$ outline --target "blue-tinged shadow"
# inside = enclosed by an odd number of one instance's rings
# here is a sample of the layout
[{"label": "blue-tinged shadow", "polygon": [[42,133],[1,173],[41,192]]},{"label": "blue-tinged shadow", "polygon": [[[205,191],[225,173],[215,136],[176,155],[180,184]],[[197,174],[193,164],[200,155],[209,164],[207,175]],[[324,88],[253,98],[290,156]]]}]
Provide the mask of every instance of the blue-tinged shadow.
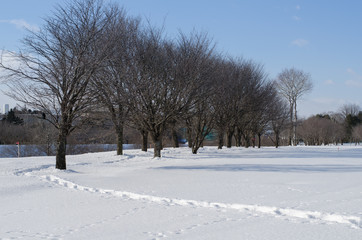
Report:
[{"label": "blue-tinged shadow", "polygon": [[304,173],[312,172],[325,172],[340,173],[347,172],[345,173],[354,172],[362,172],[362,166],[358,165],[295,165],[263,164],[224,164],[222,165],[203,165],[181,166],[169,166],[154,168],[152,169],[169,170],[193,170],[216,171],[244,172],[298,172]]}]

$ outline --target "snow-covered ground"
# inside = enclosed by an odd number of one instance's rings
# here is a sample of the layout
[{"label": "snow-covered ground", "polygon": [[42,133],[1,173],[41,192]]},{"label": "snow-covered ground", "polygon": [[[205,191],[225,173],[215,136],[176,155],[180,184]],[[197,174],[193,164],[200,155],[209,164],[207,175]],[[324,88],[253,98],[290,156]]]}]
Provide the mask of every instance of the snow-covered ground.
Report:
[{"label": "snow-covered ground", "polygon": [[186,148],[164,150],[162,159],[154,159],[152,150],[146,153],[136,150],[126,150],[124,156],[116,156],[115,152],[95,153],[67,157],[67,171],[54,170],[55,157],[9,158],[0,158],[0,239],[203,239],[344,239],[362,239],[362,147],[344,146],[327,146],[325,147],[292,147],[252,149],[238,148],[218,150],[214,147],[205,147],[195,156]]}]

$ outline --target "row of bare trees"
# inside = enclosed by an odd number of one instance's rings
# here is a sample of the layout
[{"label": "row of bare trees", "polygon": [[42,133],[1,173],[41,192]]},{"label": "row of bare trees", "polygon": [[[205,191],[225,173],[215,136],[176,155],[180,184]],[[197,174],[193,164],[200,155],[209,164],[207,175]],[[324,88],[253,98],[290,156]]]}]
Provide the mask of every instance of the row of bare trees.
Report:
[{"label": "row of bare trees", "polygon": [[[27,106],[45,113],[45,119],[57,129],[56,168],[67,169],[65,156],[68,136],[80,125],[87,120],[90,113],[96,111],[106,111],[113,124],[117,136],[118,154],[122,154],[123,132],[126,124],[136,129],[142,134],[144,141],[143,151],[147,148],[148,135],[154,142],[154,157],[161,157],[162,138],[166,130],[170,130],[174,138],[174,146],[177,146],[177,128],[185,126],[188,141],[193,153],[197,153],[207,135],[213,130],[217,131],[219,142],[219,149],[223,147],[226,135],[226,146],[231,147],[234,138],[236,145],[255,146],[255,137],[259,138],[259,148],[263,132],[273,130],[276,136],[274,144],[279,145],[279,136],[287,122],[289,112],[280,94],[283,88],[275,89],[276,84],[268,80],[263,67],[253,61],[221,56],[217,51],[207,35],[194,32],[188,35],[182,33],[174,40],[167,39],[161,29],[142,25],[140,19],[128,16],[123,9],[114,4],[108,4],[95,0],[79,0],[63,6],[58,6],[53,16],[47,18],[43,27],[37,32],[32,32],[24,40],[24,50],[18,53],[6,53],[20,65],[7,65],[2,56],[0,67],[7,73],[4,77],[11,89],[9,95]],[[288,102],[296,115],[296,100],[305,90],[301,91]],[[299,86],[292,86],[292,91]]]}]

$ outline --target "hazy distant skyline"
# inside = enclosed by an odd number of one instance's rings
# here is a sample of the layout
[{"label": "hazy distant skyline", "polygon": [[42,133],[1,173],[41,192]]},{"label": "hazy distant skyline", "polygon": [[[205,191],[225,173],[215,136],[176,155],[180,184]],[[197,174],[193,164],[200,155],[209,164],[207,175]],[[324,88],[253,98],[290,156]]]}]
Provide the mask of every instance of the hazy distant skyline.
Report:
[{"label": "hazy distant skyline", "polygon": [[[313,114],[335,111],[344,104],[350,103],[362,105],[362,59],[362,35],[359,30],[362,19],[360,12],[362,5],[362,1],[336,1],[287,0],[269,1],[254,0],[192,1],[188,0],[180,1],[154,0],[127,0],[123,1],[112,1],[118,3],[126,9],[129,15],[141,17],[158,26],[163,25],[169,38],[175,37],[179,30],[187,33],[193,30],[208,32],[217,45],[218,51],[234,56],[240,56],[262,64],[271,79],[275,78],[284,68],[295,67],[311,74],[314,85],[313,91],[298,102],[298,109],[301,117],[307,117]],[[26,32],[23,27],[36,31],[40,29],[43,23],[43,18],[51,15],[55,5],[66,1],[46,0],[14,0],[1,2],[0,15],[0,48],[9,51],[17,51],[21,46],[21,40]],[[0,93],[0,109],[7,102],[11,107],[15,107],[15,102],[7,97]],[[0,89],[4,89],[4,85],[0,85]]]}]

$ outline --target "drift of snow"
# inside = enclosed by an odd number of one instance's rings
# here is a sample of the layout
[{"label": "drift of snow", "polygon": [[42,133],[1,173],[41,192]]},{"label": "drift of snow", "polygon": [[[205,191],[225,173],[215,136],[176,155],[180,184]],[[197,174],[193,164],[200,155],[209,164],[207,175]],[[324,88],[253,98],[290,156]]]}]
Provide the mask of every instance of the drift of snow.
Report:
[{"label": "drift of snow", "polygon": [[126,150],[124,156],[116,156],[114,152],[85,154],[67,157],[68,171],[54,170],[54,157],[10,158],[0,159],[0,205],[0,239],[163,239],[349,239],[362,239],[362,148],[349,146],[325,146],[323,147],[292,147],[252,149],[238,148],[218,150],[213,147],[206,147],[194,156],[188,148],[166,149],[161,159],[154,159],[152,150],[146,153],[139,150]]}]

